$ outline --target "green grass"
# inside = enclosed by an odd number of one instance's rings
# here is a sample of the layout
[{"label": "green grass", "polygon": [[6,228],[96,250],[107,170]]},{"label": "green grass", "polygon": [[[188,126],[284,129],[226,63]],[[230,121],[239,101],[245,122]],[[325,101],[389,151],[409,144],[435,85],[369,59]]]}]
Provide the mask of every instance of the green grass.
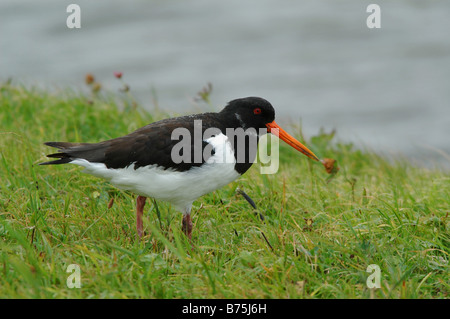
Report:
[{"label": "green grass", "polygon": [[[0,298],[449,298],[450,206],[450,174],[442,170],[414,167],[405,159],[388,161],[374,153],[355,149],[352,145],[334,142],[331,136],[323,133],[307,140],[307,144],[318,156],[337,159],[341,170],[329,183],[325,169],[289,147],[281,144],[281,160],[279,172],[274,175],[259,175],[259,163],[237,181],[194,202],[193,213],[193,250],[181,230],[181,214],[162,202],[157,203],[162,214],[159,221],[151,201],[147,204],[144,217],[145,239],[136,241],[134,195],[116,189],[104,181],[83,173],[76,165],[38,166],[52,150],[41,143],[45,141],[74,141],[95,142],[126,134],[148,123],[166,116],[158,111],[152,115],[134,107],[128,98],[89,96],[71,92],[52,93],[4,83],[0,89]],[[365,283],[369,275],[366,270],[371,263],[381,268],[381,289],[369,289]],[[80,265],[82,288],[67,288],[66,281],[69,275],[66,271],[69,264]],[[260,221],[244,198],[236,193],[238,186],[256,202],[266,221]],[[108,209],[108,204],[113,197],[114,205]]]}]

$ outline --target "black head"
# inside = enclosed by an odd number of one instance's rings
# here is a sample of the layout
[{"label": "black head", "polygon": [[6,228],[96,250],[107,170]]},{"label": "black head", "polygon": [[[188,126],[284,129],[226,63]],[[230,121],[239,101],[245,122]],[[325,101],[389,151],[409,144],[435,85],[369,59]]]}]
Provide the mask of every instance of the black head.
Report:
[{"label": "black head", "polygon": [[230,118],[233,118],[239,122],[239,126],[245,129],[252,128],[258,129],[261,128],[267,128],[267,124],[273,122],[275,117],[275,111],[271,104],[265,99],[257,97],[247,97],[230,101],[228,104],[220,113],[225,115]]},{"label": "black head", "polygon": [[245,130],[252,128],[259,130],[260,129],[266,129],[266,132],[276,135],[285,142],[312,159],[319,161],[318,157],[305,146],[281,128],[274,120],[275,116],[275,112],[273,107],[267,100],[257,97],[248,97],[246,98],[232,100],[220,113],[227,121],[227,125],[232,122],[237,127],[241,127]]}]

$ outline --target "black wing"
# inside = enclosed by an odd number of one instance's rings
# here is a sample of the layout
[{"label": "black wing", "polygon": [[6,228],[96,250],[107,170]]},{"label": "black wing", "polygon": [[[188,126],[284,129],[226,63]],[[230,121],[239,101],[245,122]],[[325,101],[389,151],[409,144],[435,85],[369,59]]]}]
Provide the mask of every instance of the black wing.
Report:
[{"label": "black wing", "polygon": [[187,116],[163,120],[147,125],[128,135],[121,137],[97,143],[46,142],[45,145],[51,146],[59,149],[59,152],[47,156],[53,158],[58,158],[58,160],[41,163],[40,165],[59,164],[69,163],[75,159],[84,159],[90,162],[103,163],[109,168],[124,168],[135,163],[134,169],[144,166],[151,165],[157,165],[167,169],[173,169],[177,171],[185,171],[194,166],[201,166],[208,158],[214,154],[214,150],[210,146],[201,158],[194,158],[194,154],[199,151],[199,147],[201,147],[201,155],[209,144],[203,140],[194,142],[194,134],[191,133],[190,146],[190,151],[191,159],[176,164],[172,159],[172,148],[180,142],[180,140],[172,139],[172,132],[177,128],[184,128],[193,133],[194,129],[194,120],[202,120],[201,134],[200,139],[207,127],[221,127],[213,113],[205,113],[193,116]]}]

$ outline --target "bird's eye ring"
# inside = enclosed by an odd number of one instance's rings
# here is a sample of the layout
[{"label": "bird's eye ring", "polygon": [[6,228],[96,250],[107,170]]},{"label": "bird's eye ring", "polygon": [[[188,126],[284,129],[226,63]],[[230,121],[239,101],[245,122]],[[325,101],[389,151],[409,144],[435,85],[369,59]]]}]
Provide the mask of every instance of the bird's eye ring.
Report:
[{"label": "bird's eye ring", "polygon": [[253,113],[257,115],[260,114],[261,114],[262,110],[261,112],[261,108],[255,108],[253,111]]}]

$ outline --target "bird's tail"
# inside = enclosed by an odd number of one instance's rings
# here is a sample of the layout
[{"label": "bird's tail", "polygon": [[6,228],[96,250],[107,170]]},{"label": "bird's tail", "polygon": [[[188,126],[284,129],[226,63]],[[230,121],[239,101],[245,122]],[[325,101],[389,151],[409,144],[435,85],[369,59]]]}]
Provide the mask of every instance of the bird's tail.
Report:
[{"label": "bird's tail", "polygon": [[44,165],[63,164],[70,163],[72,160],[71,156],[63,150],[79,145],[78,143],[60,142],[45,142],[44,144],[61,150],[60,152],[47,155],[47,157],[54,158],[59,158],[56,160],[41,163],[38,165]]},{"label": "bird's tail", "polygon": [[[58,142],[47,142],[43,144],[59,149],[59,152],[47,155],[47,157],[53,158],[57,158],[57,160],[50,161],[41,163],[38,165],[45,165],[64,164],[69,163],[75,159],[80,158],[86,158],[91,156],[85,156],[91,153],[93,149],[99,149],[98,144],[82,143]],[[89,150],[91,152],[85,152]]]}]

